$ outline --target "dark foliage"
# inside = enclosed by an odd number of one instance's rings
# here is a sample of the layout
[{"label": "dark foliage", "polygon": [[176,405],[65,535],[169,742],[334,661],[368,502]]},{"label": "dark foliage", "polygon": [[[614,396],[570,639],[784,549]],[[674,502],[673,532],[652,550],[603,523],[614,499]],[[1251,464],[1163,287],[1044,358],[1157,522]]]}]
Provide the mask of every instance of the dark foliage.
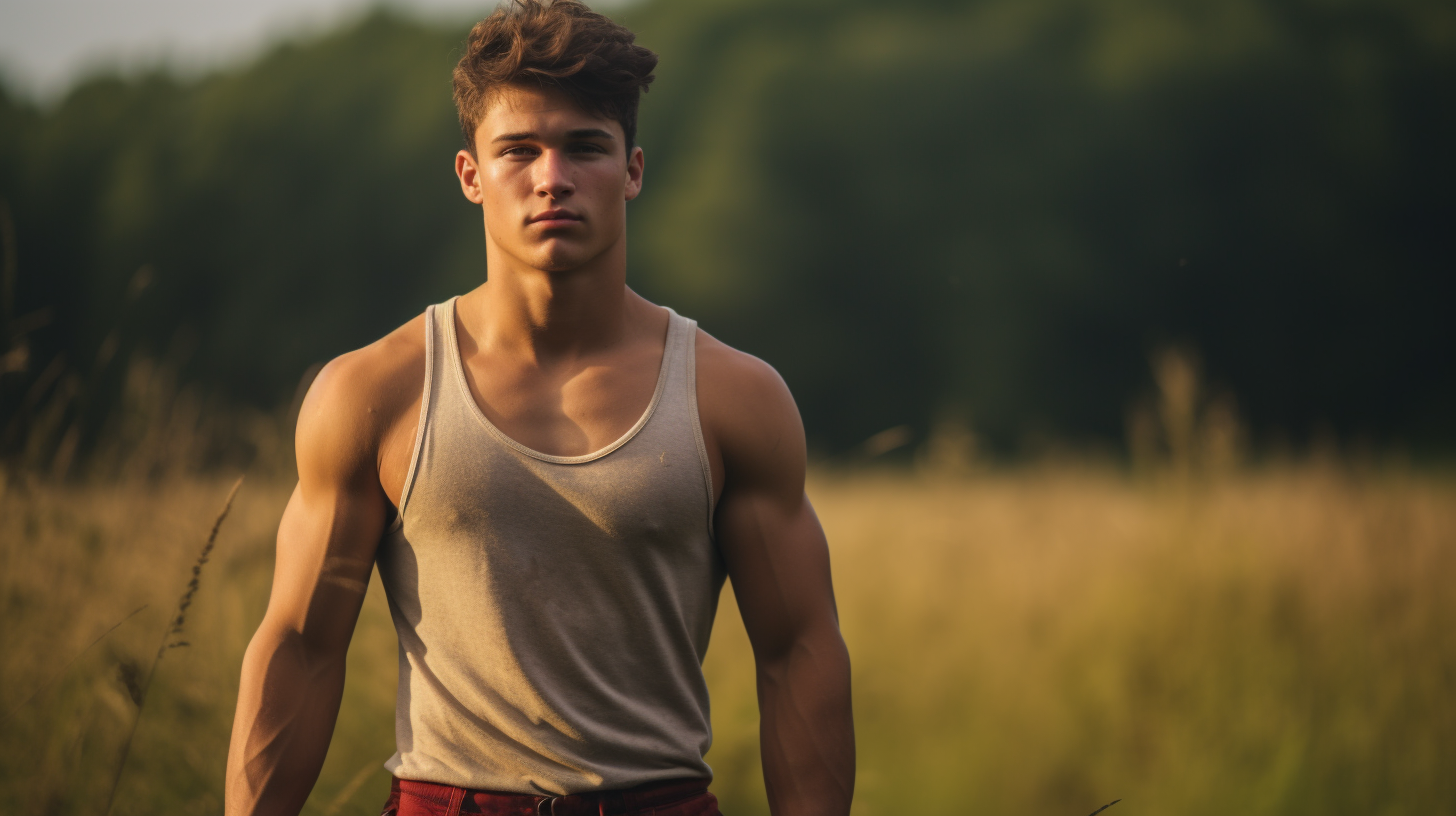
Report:
[{"label": "dark foliage", "polygon": [[[638,133],[649,157],[646,192],[632,208],[632,285],[778,366],[796,392],[816,448],[836,452],[892,425],[926,429],[936,415],[959,414],[1007,451],[1030,433],[1116,439],[1129,401],[1147,386],[1147,353],[1168,343],[1197,348],[1211,381],[1235,393],[1257,432],[1302,436],[1323,425],[1343,435],[1450,450],[1456,413],[1456,236],[1456,12],[1438,3],[1207,0],[1156,4],[1041,2],[662,2],[631,7],[622,17],[663,60]],[[173,358],[188,378],[236,399],[266,406],[287,400],[308,365],[375,338],[425,306],[484,279],[479,217],[461,198],[450,165],[458,142],[449,82],[466,30],[441,30],[379,12],[324,39],[280,46],[249,66],[187,83],[162,75],[92,79],[48,109],[0,96],[0,192],[15,216],[19,271],[13,319],[52,306],[55,320],[29,334],[29,365],[0,382],[0,415],[10,416],[56,354],[90,383],[84,410],[100,418],[128,353]]]}]

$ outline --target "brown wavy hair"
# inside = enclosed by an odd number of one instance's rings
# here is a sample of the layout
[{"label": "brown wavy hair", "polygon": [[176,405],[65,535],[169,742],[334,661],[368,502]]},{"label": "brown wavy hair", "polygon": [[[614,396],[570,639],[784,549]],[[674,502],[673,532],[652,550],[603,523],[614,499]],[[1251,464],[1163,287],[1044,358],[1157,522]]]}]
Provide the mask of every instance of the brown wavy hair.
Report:
[{"label": "brown wavy hair", "polygon": [[499,87],[511,84],[561,89],[587,113],[617,121],[622,126],[628,150],[635,144],[637,115],[640,95],[653,80],[658,55],[634,43],[635,34],[576,0],[511,0],[472,28],[462,57],[453,72],[454,98],[466,147],[473,155],[475,131]]}]

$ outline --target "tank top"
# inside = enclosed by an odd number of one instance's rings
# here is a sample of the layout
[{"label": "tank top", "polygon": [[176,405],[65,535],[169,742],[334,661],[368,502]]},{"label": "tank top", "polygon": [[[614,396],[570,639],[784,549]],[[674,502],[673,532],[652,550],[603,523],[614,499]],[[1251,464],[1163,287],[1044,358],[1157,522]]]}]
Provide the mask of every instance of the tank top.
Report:
[{"label": "tank top", "polygon": [[694,363],[695,322],[671,312],[659,375],[649,407],[630,430],[600,451],[580,456],[554,456],[535,451],[510,438],[485,417],[468,388],[460,358],[452,299],[426,311],[426,371],[419,427],[396,521],[381,540],[377,563],[399,640],[396,753],[384,766],[397,777],[487,790],[558,795],[625,788],[666,779],[712,778],[704,756],[711,743],[709,699],[701,670],[725,573],[713,540],[711,477],[697,411]]}]

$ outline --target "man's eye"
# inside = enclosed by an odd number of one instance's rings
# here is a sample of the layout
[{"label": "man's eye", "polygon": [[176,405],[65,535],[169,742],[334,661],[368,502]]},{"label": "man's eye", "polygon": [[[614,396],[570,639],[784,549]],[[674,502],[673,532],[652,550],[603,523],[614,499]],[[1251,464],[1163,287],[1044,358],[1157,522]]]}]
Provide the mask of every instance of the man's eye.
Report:
[{"label": "man's eye", "polygon": [[519,146],[505,149],[501,154],[504,156],[527,157],[532,156],[536,153],[533,148],[525,146]]},{"label": "man's eye", "polygon": [[607,151],[600,145],[595,143],[585,142],[571,144],[569,149],[573,152],[598,153],[604,153]]}]

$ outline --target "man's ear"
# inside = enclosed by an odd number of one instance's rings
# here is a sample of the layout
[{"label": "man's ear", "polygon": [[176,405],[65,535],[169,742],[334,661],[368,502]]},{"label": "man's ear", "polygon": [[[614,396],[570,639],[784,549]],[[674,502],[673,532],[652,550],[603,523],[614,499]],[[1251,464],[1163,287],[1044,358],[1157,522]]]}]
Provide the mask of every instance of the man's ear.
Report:
[{"label": "man's ear", "polygon": [[630,201],[637,197],[641,192],[643,177],[645,169],[645,155],[643,149],[639,146],[635,146],[630,150],[627,165],[627,181],[625,191],[625,200]]},{"label": "man's ear", "polygon": [[467,199],[473,203],[478,205],[483,203],[483,193],[481,189],[481,174],[476,158],[470,151],[462,149],[457,154],[455,158],[455,171],[460,182],[462,192]]}]

